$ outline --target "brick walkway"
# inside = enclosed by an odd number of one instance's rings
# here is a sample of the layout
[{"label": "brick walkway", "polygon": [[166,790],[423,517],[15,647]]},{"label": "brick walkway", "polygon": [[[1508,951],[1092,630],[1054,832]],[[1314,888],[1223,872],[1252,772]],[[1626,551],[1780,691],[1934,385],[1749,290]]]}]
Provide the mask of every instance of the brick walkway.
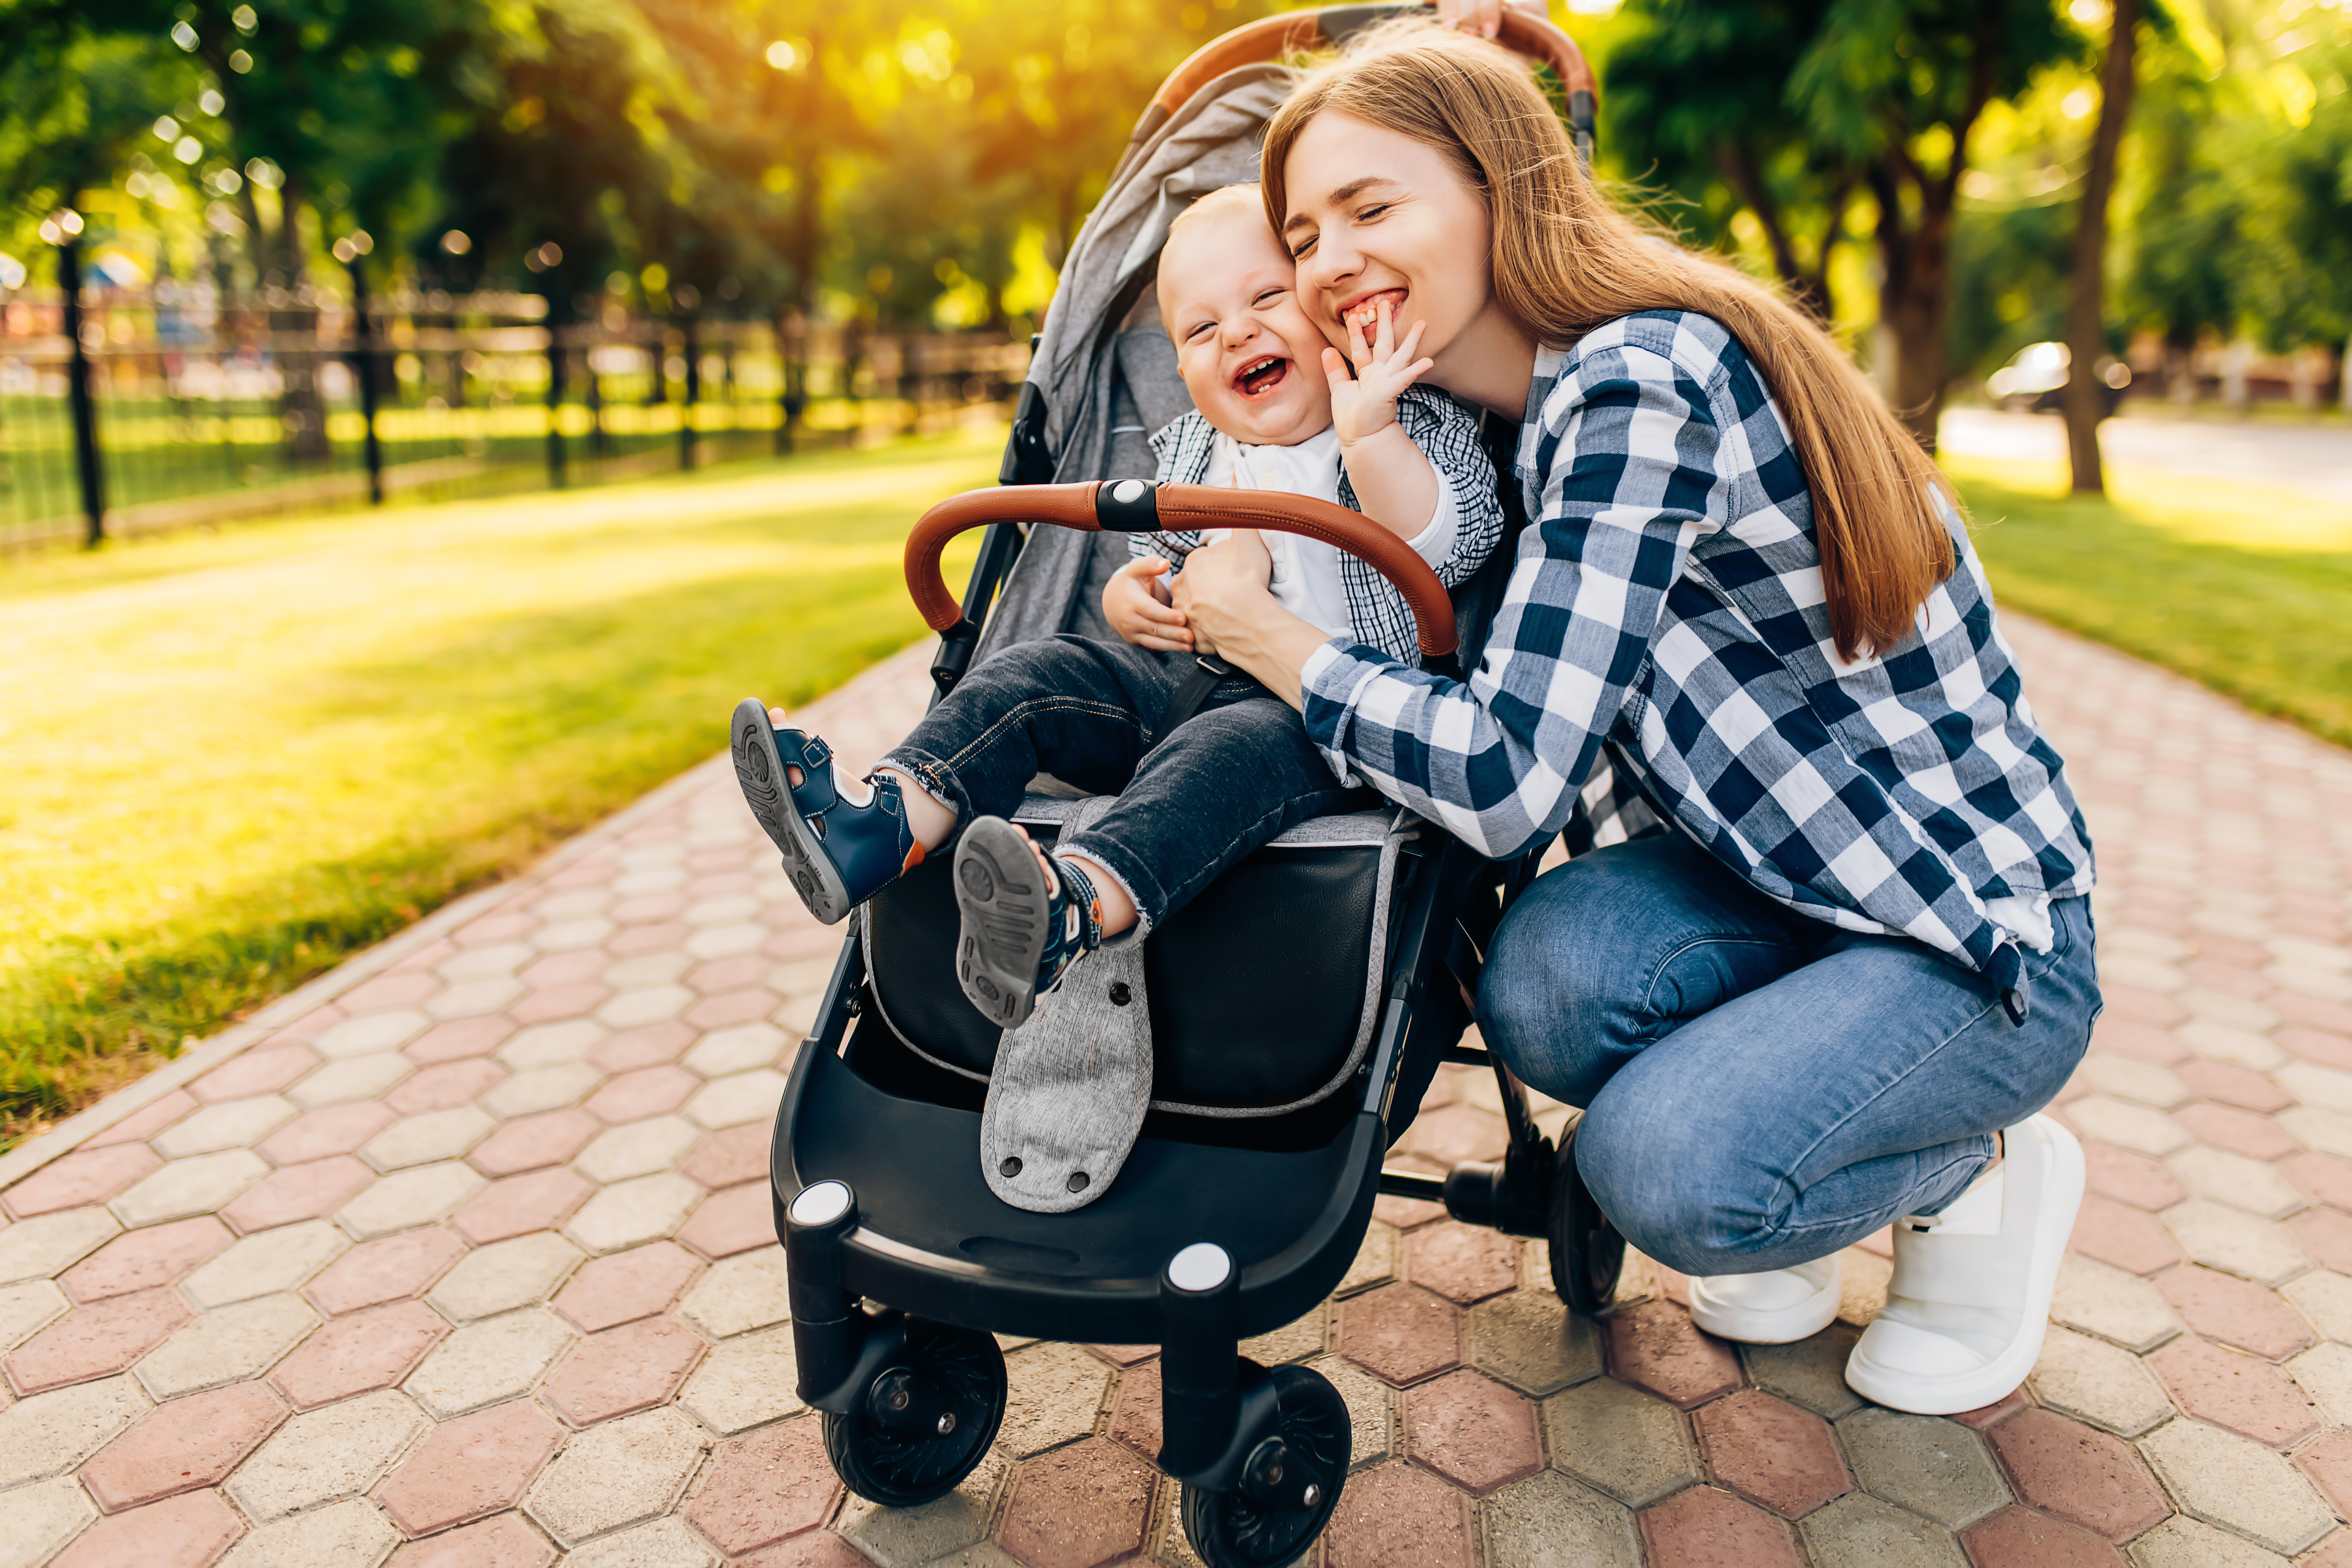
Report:
[{"label": "brick walkway", "polygon": [[[1157,1371],[1142,1353],[1040,1342],[1012,1350],[1013,1407],[994,1456],[954,1498],[892,1515],[844,1498],[795,1398],[782,1276],[762,1181],[769,1120],[836,942],[800,910],[719,763],[698,769],[520,881],[441,914],[0,1165],[1,1564],[468,1565],[919,1564],[1085,1568],[1136,1557],[1192,1563],[1152,1470]],[[2144,666],[2015,618],[2011,627],[2100,837],[2106,1021],[2064,1108],[2092,1150],[2093,1184],[2045,1354],[2024,1396],[1953,1422],[1866,1406],[1838,1378],[1851,1325],[1790,1349],[1737,1352],[1692,1330],[1671,1278],[1640,1266],[1604,1326],[1563,1321],[1539,1251],[1391,1200],[1337,1300],[1251,1348],[1262,1360],[1313,1359],[1354,1406],[1359,1462],[1324,1548],[1332,1568],[1631,1564],[2242,1564],[2351,1561],[2352,1241],[2352,759]],[[851,756],[895,736],[921,698],[920,663],[901,658],[827,702],[822,724]],[[1490,1089],[1450,1068],[1409,1142],[1427,1168],[1500,1147]],[[1850,1255],[1849,1323],[1866,1321],[1886,1272],[1881,1249]]]}]

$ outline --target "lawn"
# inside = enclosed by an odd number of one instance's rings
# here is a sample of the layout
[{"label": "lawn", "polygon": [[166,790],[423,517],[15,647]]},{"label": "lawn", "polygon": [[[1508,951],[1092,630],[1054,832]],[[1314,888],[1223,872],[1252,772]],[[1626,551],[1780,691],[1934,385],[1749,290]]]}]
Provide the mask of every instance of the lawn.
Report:
[{"label": "lawn", "polygon": [[1971,510],[1976,539],[2000,601],[2170,668],[2340,744],[2352,745],[2352,510],[2295,494],[2135,469],[2110,472],[2110,500],[2072,500],[2060,467],[1948,458],[1946,462]]},{"label": "lawn", "polygon": [[922,632],[898,573],[905,531],[930,501],[992,479],[999,435],[985,431],[577,492],[293,521],[0,563],[0,1145],[205,1035],[469,888],[495,879],[723,746],[728,710],[749,692],[794,703],[826,690]]}]

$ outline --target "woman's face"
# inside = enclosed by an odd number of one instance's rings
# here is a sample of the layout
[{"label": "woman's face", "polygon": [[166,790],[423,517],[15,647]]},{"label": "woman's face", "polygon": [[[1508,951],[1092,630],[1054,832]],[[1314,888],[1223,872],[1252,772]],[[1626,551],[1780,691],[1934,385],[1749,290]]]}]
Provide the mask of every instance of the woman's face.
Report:
[{"label": "woman's face", "polygon": [[1344,353],[1349,318],[1362,320],[1369,339],[1379,300],[1391,300],[1400,337],[1416,321],[1425,324],[1420,351],[1438,362],[1431,379],[1444,385],[1447,352],[1491,307],[1490,224],[1479,193],[1460,182],[1445,156],[1425,142],[1328,109],[1307,122],[1287,153],[1284,239],[1296,263],[1298,292],[1311,320]]}]

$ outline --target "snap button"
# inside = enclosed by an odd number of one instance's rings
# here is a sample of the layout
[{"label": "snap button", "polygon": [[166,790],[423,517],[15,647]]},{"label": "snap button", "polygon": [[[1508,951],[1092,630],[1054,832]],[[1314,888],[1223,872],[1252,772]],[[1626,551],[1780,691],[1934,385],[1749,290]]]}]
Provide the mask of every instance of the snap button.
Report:
[{"label": "snap button", "polygon": [[1000,1174],[1007,1178],[1017,1177],[1023,1169],[1023,1161],[1016,1155],[1003,1160],[1000,1166]]},{"label": "snap button", "polygon": [[1148,488],[1144,482],[1138,479],[1130,479],[1118,482],[1113,488],[1111,493],[1113,500],[1122,505],[1134,503],[1141,498]]},{"label": "snap button", "polygon": [[1130,1004],[1132,997],[1131,990],[1124,981],[1113,983],[1108,989],[1108,999],[1117,1006],[1125,1006]]},{"label": "snap button", "polygon": [[1089,1178],[1087,1173],[1080,1171],[1071,1173],[1066,1182],[1067,1190],[1073,1194],[1082,1193],[1089,1184]]}]

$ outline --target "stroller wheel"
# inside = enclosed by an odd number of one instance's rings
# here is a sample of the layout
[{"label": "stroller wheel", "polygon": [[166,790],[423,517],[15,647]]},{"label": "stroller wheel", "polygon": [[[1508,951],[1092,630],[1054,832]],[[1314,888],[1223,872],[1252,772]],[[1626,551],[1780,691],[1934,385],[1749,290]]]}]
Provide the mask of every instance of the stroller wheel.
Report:
[{"label": "stroller wheel", "polygon": [[1250,1459],[1242,1490],[1215,1491],[1188,1484],[1182,1489],[1181,1514],[1185,1534],[1208,1568],[1280,1568],[1308,1552],[1332,1516],[1343,1484],[1352,1447],[1348,1409],[1335,1387],[1319,1373],[1303,1367],[1279,1366],[1268,1373],[1276,1387],[1279,1415],[1276,1432],[1264,1440]]},{"label": "stroller wheel", "polygon": [[878,1374],[849,1415],[823,1415],[826,1455],[837,1474],[853,1493],[885,1507],[913,1507],[943,1496],[972,1471],[992,1444],[1006,1409],[1008,1377],[1003,1356],[992,1335],[910,1318],[906,1321],[904,1352]]},{"label": "stroller wheel", "polygon": [[1549,1202],[1549,1264],[1556,1294],[1572,1311],[1590,1318],[1610,1306],[1622,1270],[1625,1241],[1601,1213],[1576,1167],[1573,1151],[1581,1119],[1564,1129],[1558,1147]]}]

